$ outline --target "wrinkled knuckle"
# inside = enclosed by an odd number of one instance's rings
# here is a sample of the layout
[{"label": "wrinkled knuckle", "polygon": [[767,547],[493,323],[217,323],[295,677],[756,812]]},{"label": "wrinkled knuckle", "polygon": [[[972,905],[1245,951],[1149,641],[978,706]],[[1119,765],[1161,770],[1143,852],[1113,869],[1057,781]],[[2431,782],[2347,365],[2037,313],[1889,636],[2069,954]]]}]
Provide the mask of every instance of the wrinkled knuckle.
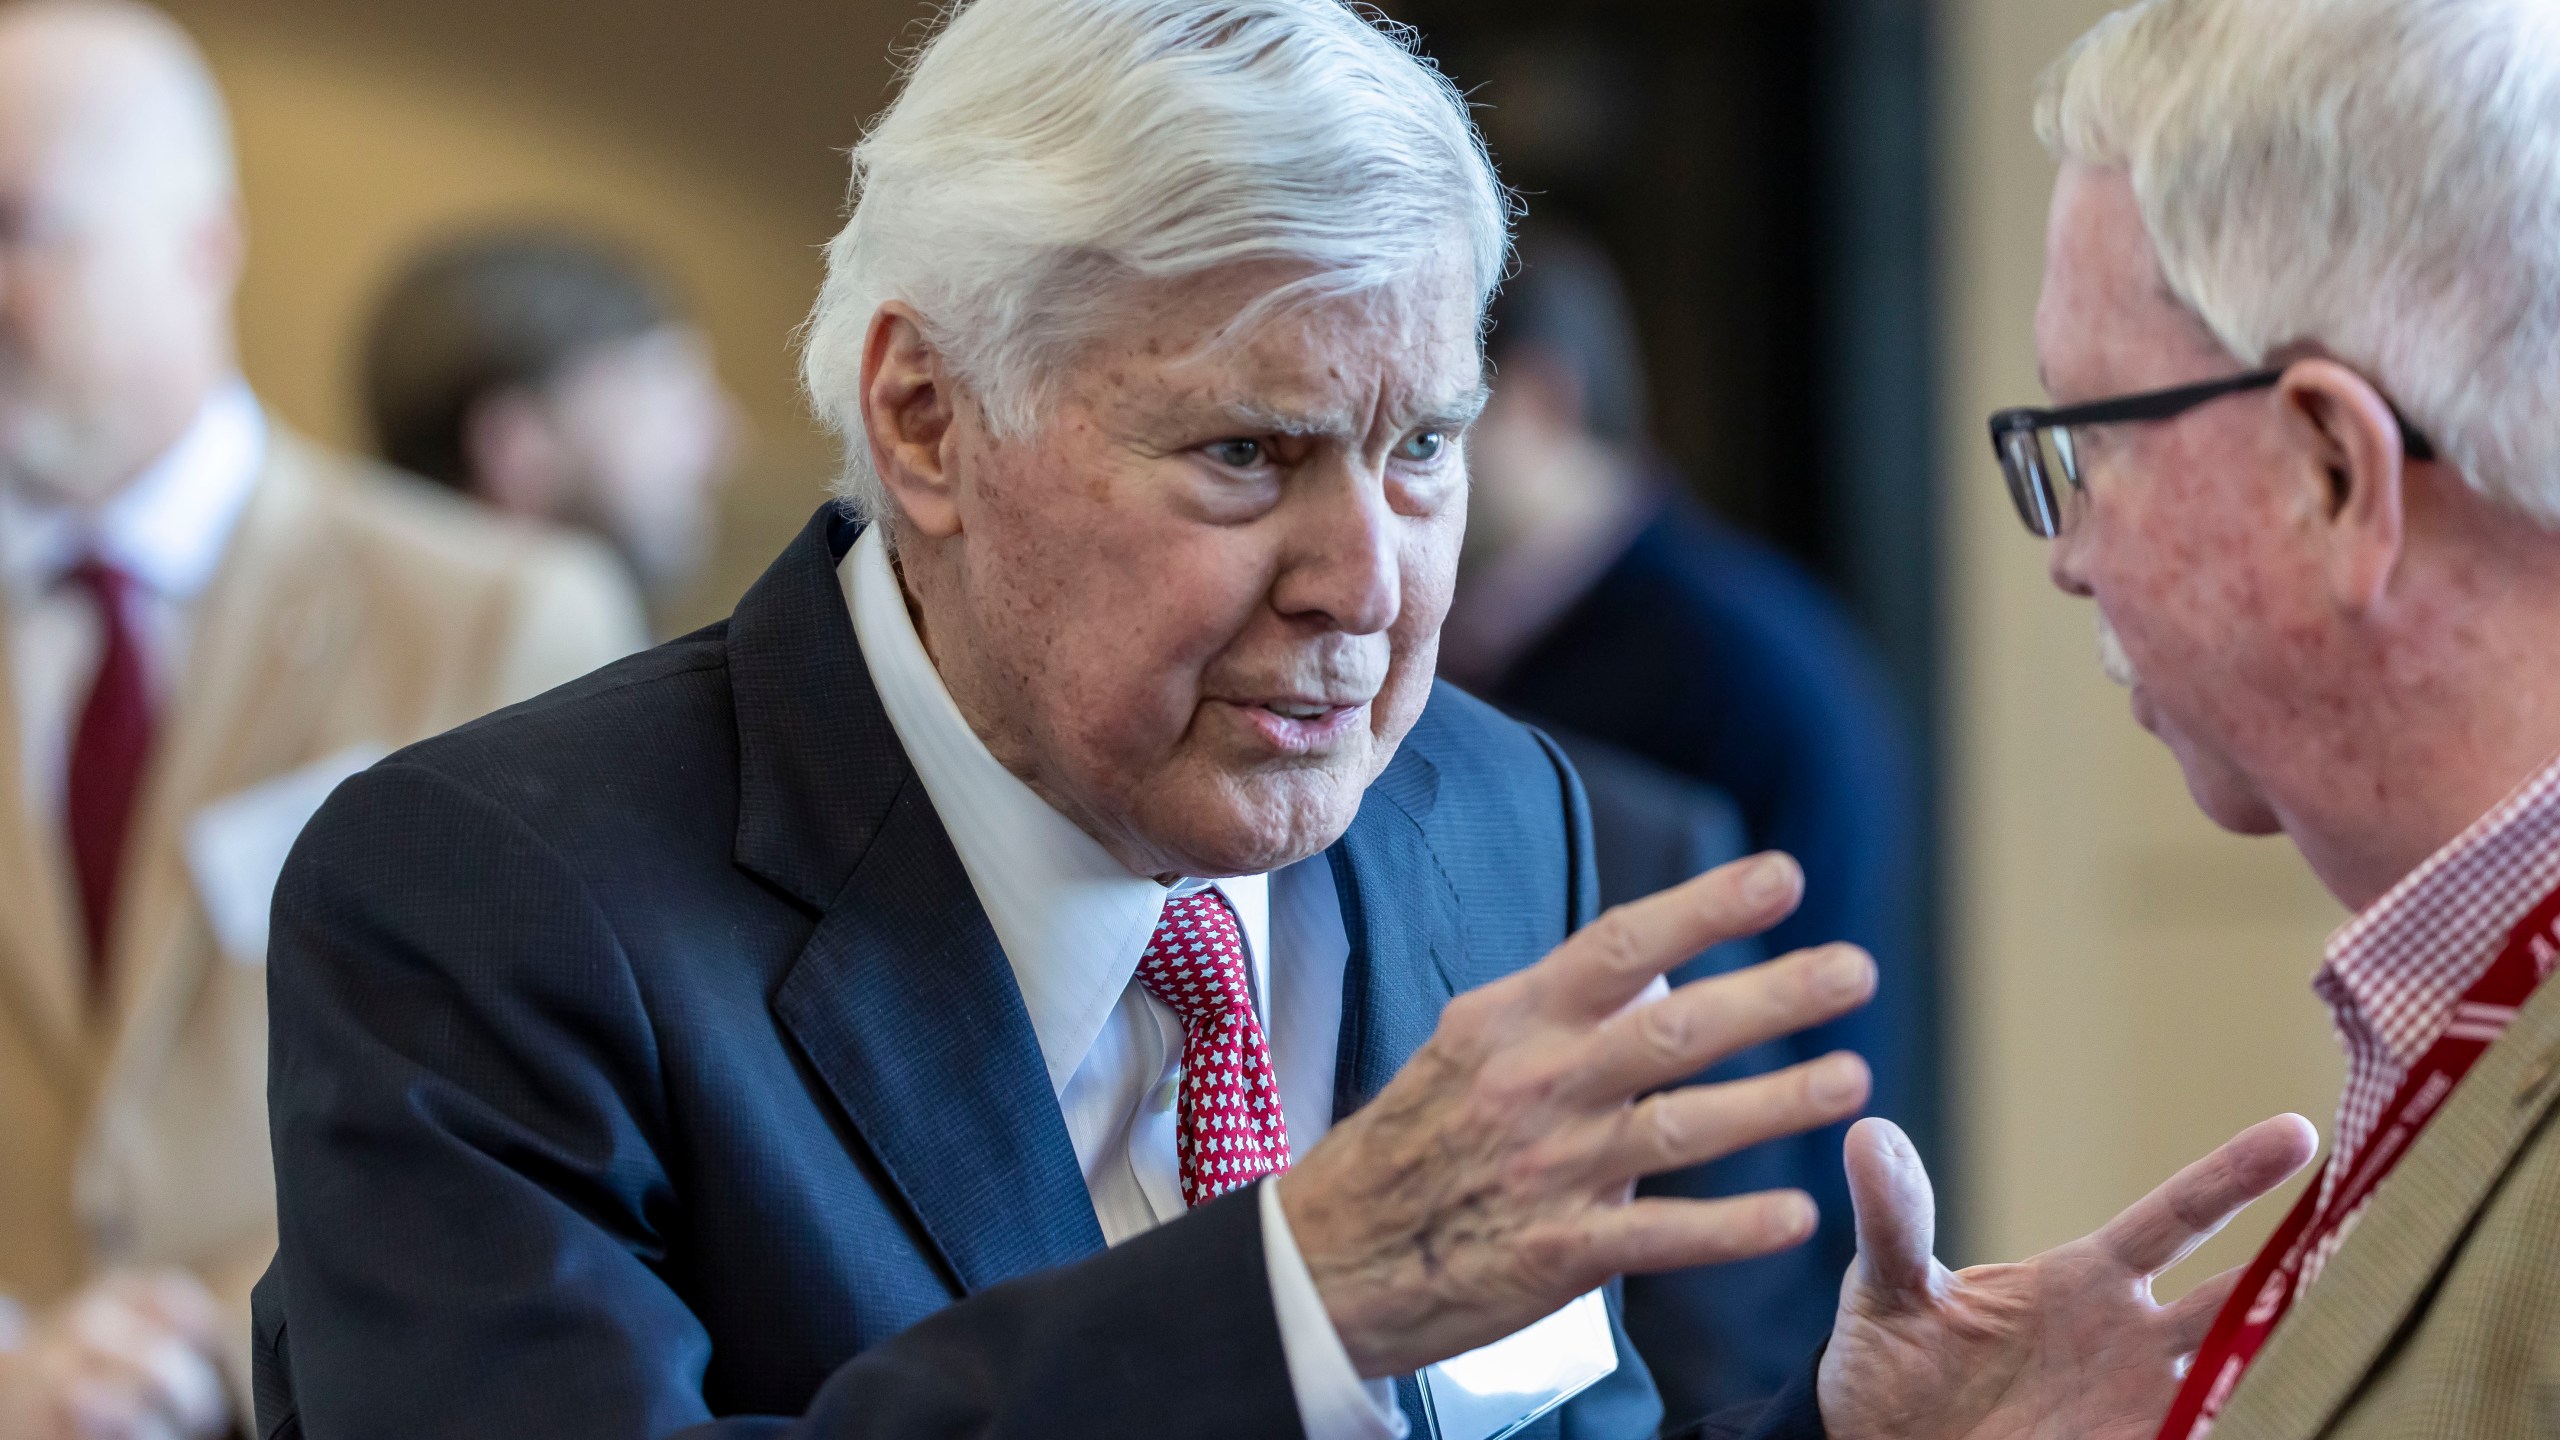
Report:
[{"label": "wrinkled knuckle", "polygon": [[1505,1193],[1517,1199],[1534,1199],[1545,1195],[1556,1188],[1564,1165],[1556,1148],[1546,1144],[1532,1144],[1513,1151],[1504,1157],[1496,1173],[1498,1182]]},{"label": "wrinkled knuckle", "polygon": [[1695,1019],[1690,1010],[1682,1004],[1663,1002],[1647,1006],[1636,1014],[1636,1033],[1641,1043],[1654,1058],[1670,1064],[1683,1064],[1690,1058],[1696,1039]]},{"label": "wrinkled knuckle", "polygon": [[1677,1164],[1684,1160],[1696,1139],[1697,1129],[1670,1096],[1654,1096],[1643,1101],[1636,1108],[1636,1122],[1643,1145],[1652,1159],[1662,1163]]},{"label": "wrinkled knuckle", "polygon": [[1585,1248],[1581,1238],[1563,1227],[1538,1226],[1519,1237],[1515,1252],[1519,1262],[1535,1283],[1544,1288],[1571,1287],[1583,1269]]},{"label": "wrinkled knuckle", "polygon": [[1635,922],[1624,905],[1607,910],[1585,931],[1593,952],[1601,964],[1614,974],[1630,974],[1645,968],[1648,962]]},{"label": "wrinkled knuckle", "polygon": [[1554,1061],[1541,1055],[1515,1058],[1490,1068],[1480,1077],[1477,1091],[1485,1121],[1496,1123],[1509,1121],[1524,1113],[1545,1109],[1555,1098],[1564,1076]]}]

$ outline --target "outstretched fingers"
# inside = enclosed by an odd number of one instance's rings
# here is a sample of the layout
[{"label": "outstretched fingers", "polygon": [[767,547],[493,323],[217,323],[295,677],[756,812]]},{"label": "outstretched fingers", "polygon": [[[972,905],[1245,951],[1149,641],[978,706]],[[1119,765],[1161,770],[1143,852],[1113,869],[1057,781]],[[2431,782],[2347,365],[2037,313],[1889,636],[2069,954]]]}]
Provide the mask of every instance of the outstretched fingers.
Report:
[{"label": "outstretched fingers", "polygon": [[1827,1022],[1866,1003],[1876,991],[1877,971],[1873,959],[1855,946],[1835,945],[1795,953],[1754,967],[1689,983],[1660,1000],[1622,1011],[1603,1025],[1589,1039],[1573,1085],[1578,1094],[1611,1102],[1682,1081],[1749,1047]]},{"label": "outstretched fingers", "polygon": [[1730,941],[1760,933],[1792,913],[1804,889],[1802,870],[1791,857],[1771,853],[1736,862],[1644,899],[1614,907],[1522,975],[1539,1001],[1539,1007],[1562,1018],[1597,1023],[1629,1005],[1656,979],[1700,952]]},{"label": "outstretched fingers", "polygon": [[2317,1131],[2301,1116],[2283,1115],[2255,1125],[2181,1171],[2090,1237],[2105,1255],[2134,1275],[2154,1276],[2174,1265],[2219,1230],[2247,1206],[2297,1173],[2317,1149]]},{"label": "outstretched fingers", "polygon": [[1615,1123],[1598,1138],[1594,1160],[1606,1180],[1635,1179],[1702,1164],[1771,1140],[1847,1119],[1861,1110],[1871,1089],[1871,1072],[1864,1060],[1851,1052],[1840,1052],[1771,1073],[1658,1093],[1616,1112]]},{"label": "outstretched fingers", "polygon": [[1800,1191],[1782,1190],[1709,1200],[1646,1197],[1592,1212],[1588,1237],[1595,1272],[1610,1274],[1647,1274],[1747,1260],[1789,1249],[1812,1237],[1818,1222],[1818,1210],[1809,1196]]}]

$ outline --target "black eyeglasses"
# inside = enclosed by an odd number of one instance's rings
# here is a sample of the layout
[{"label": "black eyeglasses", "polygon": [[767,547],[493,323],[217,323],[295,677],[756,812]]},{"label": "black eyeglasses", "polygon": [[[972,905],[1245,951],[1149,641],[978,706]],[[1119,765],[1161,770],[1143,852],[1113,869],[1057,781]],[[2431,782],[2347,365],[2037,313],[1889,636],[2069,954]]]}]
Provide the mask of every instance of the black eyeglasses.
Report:
[{"label": "black eyeglasses", "polygon": [[[2072,431],[2079,427],[2172,419],[2209,402],[2238,393],[2275,387],[2287,372],[2281,367],[2201,384],[2104,400],[2058,409],[2019,408],[2001,411],[1990,418],[1990,435],[2012,499],[2025,526],[2040,539],[2056,539],[2068,525],[2068,504],[2084,491],[2084,481]],[[2437,459],[2432,443],[2395,410],[2407,455],[2418,462]]]}]

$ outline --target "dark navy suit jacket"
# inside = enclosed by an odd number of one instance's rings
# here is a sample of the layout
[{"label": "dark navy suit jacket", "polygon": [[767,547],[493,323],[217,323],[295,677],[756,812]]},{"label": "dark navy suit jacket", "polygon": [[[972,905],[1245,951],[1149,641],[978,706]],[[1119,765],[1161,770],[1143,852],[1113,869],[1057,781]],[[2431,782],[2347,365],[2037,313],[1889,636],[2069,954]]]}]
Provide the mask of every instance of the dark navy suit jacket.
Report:
[{"label": "dark navy suit jacket", "polygon": [[[1292,1437],[1300,1433],[1267,1288],[1256,1204],[1242,1193],[1107,1251],[1005,957],[871,687],[834,576],[852,527],[822,512],[725,623],[397,756],[341,788],[301,838],[278,893],[271,955],[272,1105],[282,1247],[256,1299],[261,1436],[395,1440],[409,1436]],[[1534,961],[1594,910],[1587,822],[1572,771],[1541,736],[1442,689],[1330,857],[1351,938],[1336,1110],[1371,1097],[1430,1033],[1450,996]],[[1641,1440],[1660,1416],[1648,1376],[1621,1337],[1622,1370],[1537,1432],[1577,1440]]]}]

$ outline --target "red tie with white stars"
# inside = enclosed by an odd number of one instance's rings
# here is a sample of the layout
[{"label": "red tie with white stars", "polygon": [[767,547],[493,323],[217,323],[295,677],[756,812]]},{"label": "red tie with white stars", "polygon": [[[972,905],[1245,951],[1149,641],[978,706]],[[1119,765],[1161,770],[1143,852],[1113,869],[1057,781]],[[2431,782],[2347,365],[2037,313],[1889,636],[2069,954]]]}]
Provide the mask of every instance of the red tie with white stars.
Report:
[{"label": "red tie with white stars", "polygon": [[1140,984],[1181,1019],[1185,1032],[1177,1125],[1181,1188],[1186,1206],[1196,1206],[1289,1168],[1291,1156],[1270,1050],[1254,1006],[1243,943],[1232,911],[1215,889],[1169,901],[1136,970]]}]

